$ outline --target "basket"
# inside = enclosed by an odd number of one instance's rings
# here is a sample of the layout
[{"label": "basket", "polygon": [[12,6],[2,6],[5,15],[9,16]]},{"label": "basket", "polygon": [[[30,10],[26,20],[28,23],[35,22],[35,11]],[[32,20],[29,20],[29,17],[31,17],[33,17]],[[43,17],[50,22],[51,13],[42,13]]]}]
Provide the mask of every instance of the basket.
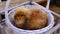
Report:
[{"label": "basket", "polygon": [[[43,7],[43,6],[36,4],[38,3],[32,2],[33,5],[29,5],[29,2],[25,2],[27,3],[24,3],[13,8],[13,10],[11,7],[11,10],[9,10],[8,16],[7,18],[9,19],[6,20],[6,24],[12,31],[13,29],[13,33],[16,34],[44,34],[42,33],[46,32],[52,28],[54,24],[54,18],[52,14],[51,14],[49,10],[47,11],[45,10],[48,10]],[[19,6],[20,7],[23,6],[27,8],[31,7],[32,6],[40,8],[38,9],[43,9],[46,13],[48,18],[48,26],[47,26],[44,28],[36,30],[26,30],[20,29],[14,26],[10,21],[10,19],[8,17],[11,17],[11,16]]]}]

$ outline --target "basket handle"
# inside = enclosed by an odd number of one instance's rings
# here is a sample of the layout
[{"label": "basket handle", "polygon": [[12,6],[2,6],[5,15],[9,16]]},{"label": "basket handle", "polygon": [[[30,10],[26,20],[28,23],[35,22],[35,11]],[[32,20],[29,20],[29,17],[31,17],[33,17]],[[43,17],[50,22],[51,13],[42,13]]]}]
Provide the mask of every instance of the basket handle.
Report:
[{"label": "basket handle", "polygon": [[[50,1],[52,0],[47,0],[46,10],[47,9],[48,10],[50,5]],[[60,15],[52,11],[50,12],[57,17],[59,17],[60,19]]]},{"label": "basket handle", "polygon": [[[59,23],[47,32],[44,34],[52,34],[52,33],[60,28],[60,23]],[[51,0],[46,0],[48,1],[46,7],[47,11],[49,9],[50,1]],[[51,11],[51,13],[57,17],[58,18],[60,18],[60,15],[56,13]]]}]

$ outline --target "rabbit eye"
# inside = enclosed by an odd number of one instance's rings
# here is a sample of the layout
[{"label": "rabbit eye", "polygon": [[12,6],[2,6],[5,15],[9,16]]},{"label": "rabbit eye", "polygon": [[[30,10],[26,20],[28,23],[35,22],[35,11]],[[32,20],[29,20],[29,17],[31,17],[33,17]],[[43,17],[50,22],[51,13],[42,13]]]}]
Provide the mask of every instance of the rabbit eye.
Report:
[{"label": "rabbit eye", "polygon": [[24,16],[22,13],[20,16]]},{"label": "rabbit eye", "polygon": [[21,12],[20,16],[24,16],[23,12],[22,14]]}]

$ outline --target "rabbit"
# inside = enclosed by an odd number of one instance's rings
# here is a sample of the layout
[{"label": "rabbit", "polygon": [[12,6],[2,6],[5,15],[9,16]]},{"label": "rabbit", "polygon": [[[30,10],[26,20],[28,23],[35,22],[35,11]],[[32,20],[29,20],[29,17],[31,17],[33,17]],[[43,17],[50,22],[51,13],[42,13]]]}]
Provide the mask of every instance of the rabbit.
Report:
[{"label": "rabbit", "polygon": [[28,9],[32,12],[30,13],[32,13],[29,19],[28,18],[28,22],[26,28],[26,29],[31,30],[39,29],[44,28],[47,24],[47,17],[46,13],[42,10],[39,10],[41,9],[34,7],[32,7]]},{"label": "rabbit", "polygon": [[16,26],[23,29],[27,30],[31,30],[40,29],[45,27],[47,23],[47,17],[45,12],[35,7],[32,7],[28,9],[24,8],[18,8],[15,13],[14,16]]},{"label": "rabbit", "polygon": [[15,20],[15,25],[20,28],[23,28],[26,21],[29,17],[30,17],[31,13],[28,9],[22,7],[17,9],[16,10],[16,11],[13,16],[13,17]]}]

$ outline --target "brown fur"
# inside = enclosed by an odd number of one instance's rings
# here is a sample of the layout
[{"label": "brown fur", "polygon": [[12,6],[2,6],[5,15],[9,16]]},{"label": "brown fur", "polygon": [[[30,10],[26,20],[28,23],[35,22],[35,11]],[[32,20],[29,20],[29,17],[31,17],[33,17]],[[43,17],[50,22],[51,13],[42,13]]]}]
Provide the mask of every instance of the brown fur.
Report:
[{"label": "brown fur", "polygon": [[13,17],[14,17],[16,26],[19,27],[23,27],[24,23],[26,18],[29,18],[30,14],[30,12],[28,12],[28,10],[24,8],[18,8],[15,13]]},{"label": "brown fur", "polygon": [[[20,8],[16,10],[16,12],[14,16],[14,18],[16,21],[16,26],[20,27],[20,28],[32,30],[33,29],[39,29],[45,27],[45,26],[47,23],[47,18],[46,13],[37,8],[33,7],[31,8],[28,9],[30,10],[23,9],[25,8]],[[26,17],[28,19],[27,22],[28,23],[25,23]],[[23,14],[23,16],[20,15]]]},{"label": "brown fur", "polygon": [[29,9],[32,13],[29,20],[28,19],[29,22],[26,29],[39,29],[45,27],[45,26],[47,23],[47,18],[46,13],[37,8],[33,7]]}]

